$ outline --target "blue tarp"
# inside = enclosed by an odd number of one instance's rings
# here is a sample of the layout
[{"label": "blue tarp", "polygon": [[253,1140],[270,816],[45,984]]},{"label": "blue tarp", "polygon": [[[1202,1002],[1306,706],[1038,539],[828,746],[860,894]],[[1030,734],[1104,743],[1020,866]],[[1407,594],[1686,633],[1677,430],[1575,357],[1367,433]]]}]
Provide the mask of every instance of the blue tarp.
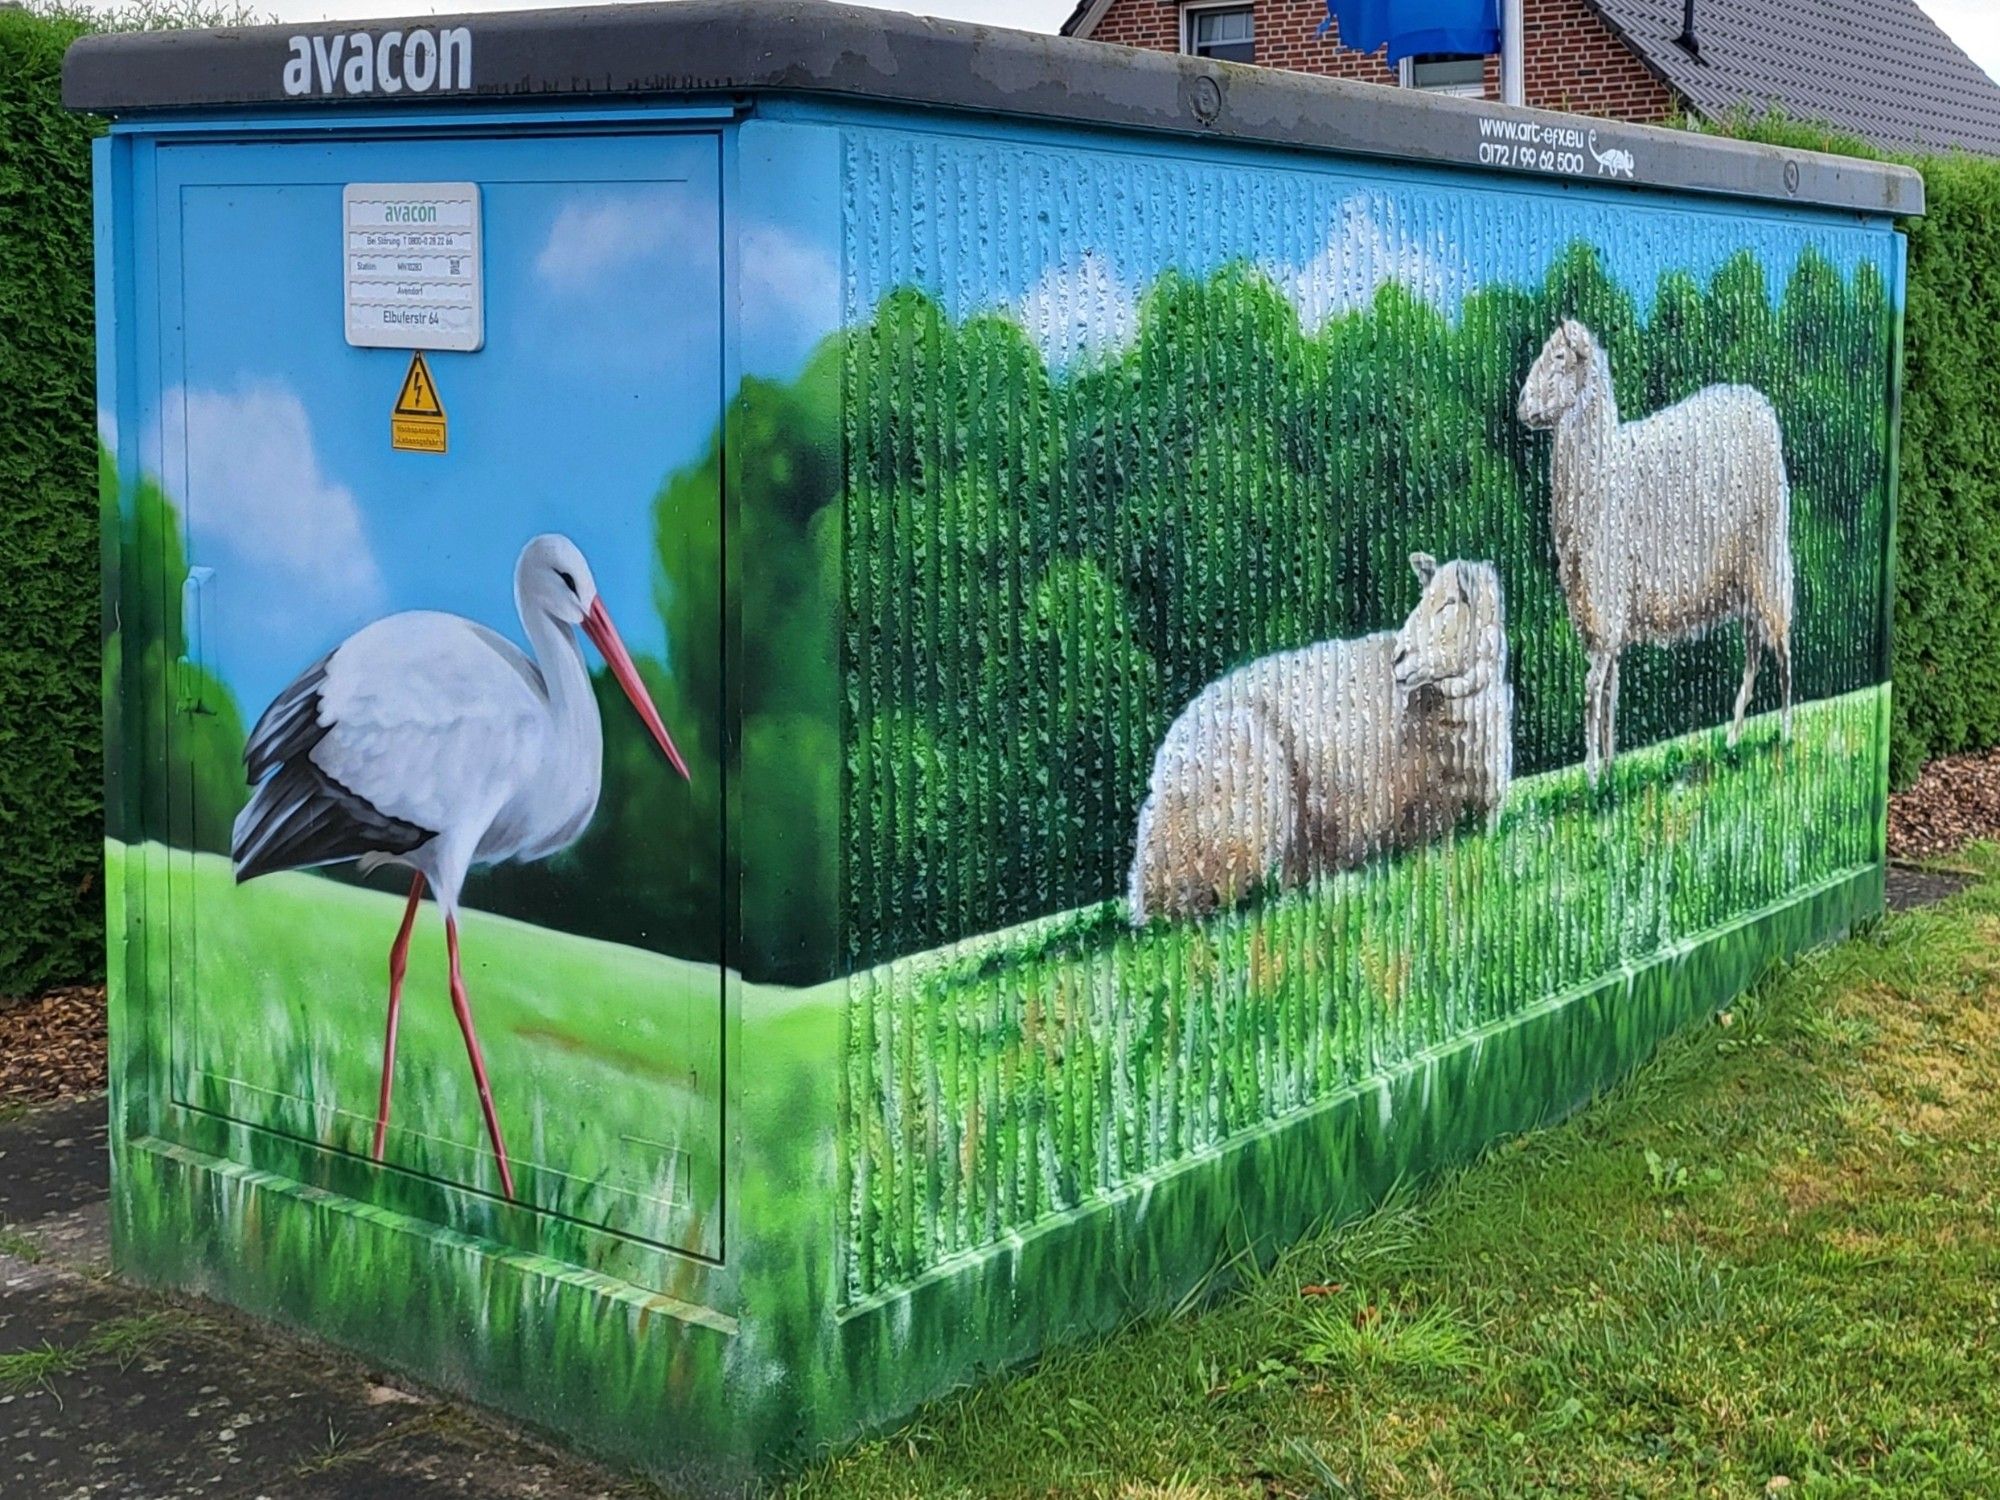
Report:
[{"label": "blue tarp", "polygon": [[1340,43],[1366,53],[1388,46],[1388,60],[1393,66],[1406,56],[1436,54],[1491,54],[1500,51],[1499,0],[1328,0],[1328,18],[1321,31],[1338,22]]}]

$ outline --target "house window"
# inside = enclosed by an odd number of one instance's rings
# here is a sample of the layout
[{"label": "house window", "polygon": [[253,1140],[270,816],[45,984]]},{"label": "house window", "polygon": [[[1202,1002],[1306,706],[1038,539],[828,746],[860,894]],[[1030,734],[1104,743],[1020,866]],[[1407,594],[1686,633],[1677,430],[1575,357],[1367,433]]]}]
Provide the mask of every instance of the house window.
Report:
[{"label": "house window", "polygon": [[1187,5],[1183,12],[1183,51],[1189,54],[1219,60],[1249,64],[1254,61],[1254,34],[1253,7],[1247,4]]},{"label": "house window", "polygon": [[1481,97],[1484,93],[1485,57],[1477,55],[1429,55],[1407,58],[1401,64],[1401,84],[1406,87],[1465,97]]}]

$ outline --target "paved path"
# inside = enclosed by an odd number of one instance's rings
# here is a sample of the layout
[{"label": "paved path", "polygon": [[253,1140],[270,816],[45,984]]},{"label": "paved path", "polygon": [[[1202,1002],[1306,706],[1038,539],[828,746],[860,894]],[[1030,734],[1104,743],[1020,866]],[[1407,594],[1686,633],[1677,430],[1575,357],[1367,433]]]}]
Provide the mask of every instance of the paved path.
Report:
[{"label": "paved path", "polygon": [[466,1497],[470,1500],[572,1500],[657,1493],[567,1458],[462,1407],[412,1391],[346,1357],[215,1307],[142,1293],[107,1278],[105,1104],[97,1097],[0,1118],[0,1495],[10,1500],[401,1500],[406,1497]]},{"label": "paved path", "polygon": [[1975,882],[1970,876],[1908,864],[1891,863],[1886,871],[1886,901],[1890,912],[1903,912],[1934,904],[1956,894]]}]

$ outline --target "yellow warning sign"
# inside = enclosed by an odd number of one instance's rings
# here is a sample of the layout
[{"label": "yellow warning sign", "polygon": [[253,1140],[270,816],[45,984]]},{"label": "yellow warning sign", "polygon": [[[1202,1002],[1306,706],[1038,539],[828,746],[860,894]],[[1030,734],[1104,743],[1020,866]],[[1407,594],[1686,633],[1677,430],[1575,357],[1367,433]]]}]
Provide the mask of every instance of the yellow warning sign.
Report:
[{"label": "yellow warning sign", "polygon": [[391,447],[398,450],[441,454],[447,451],[447,422],[446,415],[423,353],[414,352],[391,415]]}]

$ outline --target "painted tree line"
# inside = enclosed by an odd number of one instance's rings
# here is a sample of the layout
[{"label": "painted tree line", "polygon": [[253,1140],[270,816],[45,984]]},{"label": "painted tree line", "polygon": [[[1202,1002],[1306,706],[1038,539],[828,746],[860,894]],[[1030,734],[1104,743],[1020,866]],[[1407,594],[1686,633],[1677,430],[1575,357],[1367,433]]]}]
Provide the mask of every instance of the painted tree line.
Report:
[{"label": "painted tree line", "polygon": [[[1394,286],[1310,336],[1276,287],[1244,267],[1199,280],[1169,272],[1146,295],[1133,347],[1067,380],[1052,377],[1021,330],[999,316],[953,324],[920,293],[892,295],[849,346],[846,643],[852,794],[844,806],[849,960],[862,964],[1108,897],[1118,889],[1153,748],[1173,715],[1205,685],[1249,658],[1396,625],[1416,598],[1410,553],[1494,561],[1506,590],[1521,774],[1579,761],[1585,665],[1559,586],[1548,520],[1548,445],[1514,417],[1522,379],[1552,327],[1580,317],[1609,348],[1622,409],[1636,418],[1721,380],[1757,386],[1778,408],[1792,482],[1798,698],[1819,698],[1886,677],[1877,607],[1887,435],[1883,398],[1893,318],[1880,274],[1865,265],[1849,278],[1812,253],[1776,288],[1748,253],[1728,261],[1708,283],[1670,273],[1643,310],[1579,244],[1535,288],[1475,292],[1452,319]],[[1633,746],[1727,720],[1743,662],[1734,628],[1687,646],[1627,653],[1620,738]],[[1775,704],[1768,675],[1754,707]]]},{"label": "painted tree line", "polygon": [[[1703,284],[1669,274],[1645,311],[1578,245],[1534,288],[1474,292],[1451,319],[1396,287],[1309,335],[1280,291],[1248,267],[1197,279],[1169,271],[1146,295],[1132,346],[1073,372],[1052,373],[1022,328],[997,313],[955,322],[920,291],[891,294],[868,323],[826,343],[794,383],[746,381],[728,408],[728,548],[718,519],[724,443],[666,481],[656,498],[656,602],[676,659],[640,669],[692,756],[729,774],[670,784],[630,715],[606,712],[604,801],[584,839],[558,860],[476,876],[471,904],[698,958],[725,958],[755,977],[804,980],[1107,898],[1118,890],[1153,749],[1170,718],[1207,683],[1254,656],[1390,625],[1414,602],[1410,552],[1495,561],[1506,592],[1522,775],[1580,758],[1584,661],[1564,608],[1547,521],[1547,444],[1514,420],[1520,380],[1561,316],[1584,319],[1610,348],[1621,406],[1639,416],[1721,379],[1756,385],[1778,406],[1794,492],[1798,697],[1811,700],[1881,678],[1875,598],[1886,437],[1880,387],[1893,326],[1883,283],[1866,265],[1849,278],[1810,253],[1781,288],[1746,253]],[[1732,630],[1695,645],[1628,654],[1620,738],[1633,746],[1725,719],[1741,668],[1740,643]],[[182,724],[195,789],[186,809],[146,808],[146,830],[219,851],[242,798],[241,714],[220,684],[200,684],[205,713]],[[128,580],[126,659],[158,670],[178,657],[176,563],[152,585]],[[148,486],[124,519],[177,553],[170,501]],[[720,891],[707,856],[738,778],[745,794]],[[742,951],[724,952],[725,898],[740,890]],[[594,871],[587,909],[568,896],[578,866]]]}]

